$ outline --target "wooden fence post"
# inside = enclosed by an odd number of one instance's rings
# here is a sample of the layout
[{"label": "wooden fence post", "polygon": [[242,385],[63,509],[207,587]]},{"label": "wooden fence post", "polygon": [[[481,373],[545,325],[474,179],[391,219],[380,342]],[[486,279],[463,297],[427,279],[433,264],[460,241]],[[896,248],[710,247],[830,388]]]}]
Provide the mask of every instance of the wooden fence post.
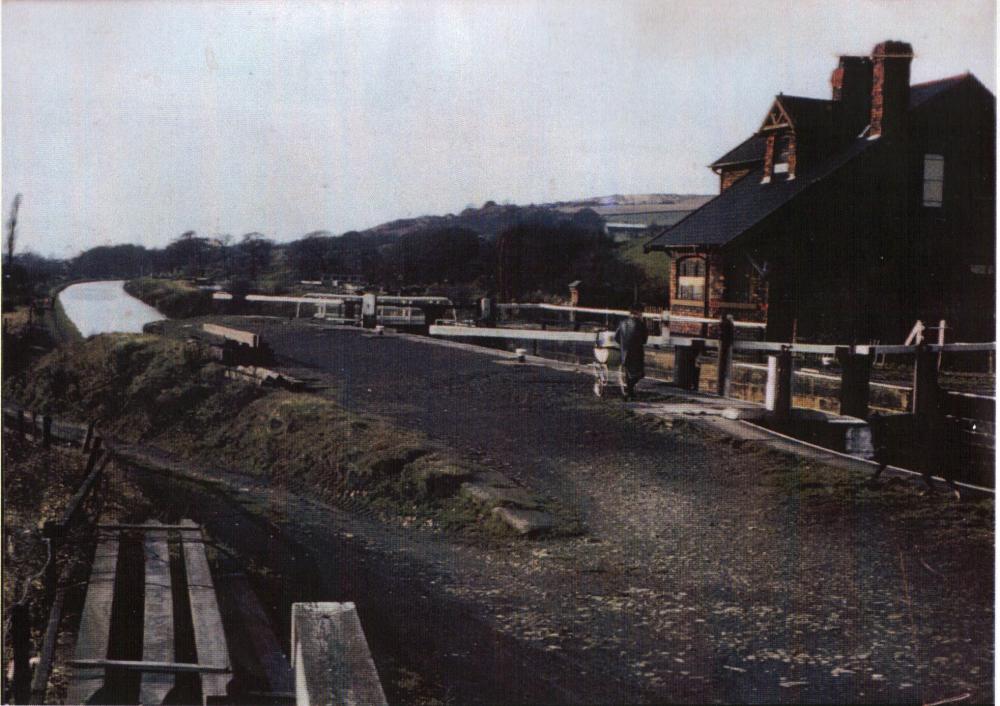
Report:
[{"label": "wooden fence post", "polygon": [[11,607],[11,633],[13,657],[13,669],[12,692],[13,702],[17,704],[24,704],[29,703],[31,682],[30,663],[31,650],[30,629],[30,612],[27,605],[16,604]]},{"label": "wooden fence post", "polygon": [[86,465],[83,475],[84,479],[88,477],[95,467],[97,462],[102,454],[102,438],[98,435],[94,440]]},{"label": "wooden fence post", "polygon": [[836,356],[840,364],[842,372],[840,395],[840,414],[867,420],[870,394],[869,387],[872,356],[856,354],[850,347],[837,347]]},{"label": "wooden fence post", "polygon": [[720,318],[719,339],[719,350],[717,380],[717,394],[723,397],[728,396],[732,365],[732,351],[735,334],[735,325],[731,315],[724,315]]},{"label": "wooden fence post", "polygon": [[913,380],[913,387],[911,403],[911,412],[919,416],[933,413],[938,402],[939,394],[937,375],[938,374],[936,356],[928,350],[926,344],[921,343],[918,347],[915,357]]},{"label": "wooden fence post", "polygon": [[88,452],[93,439],[94,433],[95,423],[92,421],[88,424],[85,438],[82,449],[84,453]]},{"label": "wooden fence post", "polygon": [[793,373],[792,356],[790,348],[784,347],[780,353],[768,356],[768,376],[765,397],[765,408],[772,412],[772,416],[777,419],[786,419],[791,416],[792,404],[792,377]]}]

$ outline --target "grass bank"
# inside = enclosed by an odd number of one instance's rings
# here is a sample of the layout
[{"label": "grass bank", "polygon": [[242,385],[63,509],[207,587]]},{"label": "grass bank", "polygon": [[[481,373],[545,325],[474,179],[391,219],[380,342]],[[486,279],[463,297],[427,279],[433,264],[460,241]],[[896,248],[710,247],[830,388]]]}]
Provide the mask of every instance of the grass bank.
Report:
[{"label": "grass bank", "polygon": [[123,286],[126,292],[155,308],[169,318],[186,318],[210,313],[212,298],[211,292],[199,289],[192,285],[182,281],[146,277],[127,281]]},{"label": "grass bank", "polygon": [[263,388],[226,378],[224,368],[210,359],[202,345],[150,335],[109,334],[53,351],[11,385],[11,392],[28,408],[55,416],[97,421],[105,432],[134,443],[148,443],[203,463],[212,463],[251,474],[272,487],[299,490],[343,506],[407,519],[405,523],[490,535],[507,531],[485,507],[460,492],[463,482],[491,477],[490,471],[461,458],[418,433],[398,428],[375,416],[350,413],[330,399],[307,393]]}]

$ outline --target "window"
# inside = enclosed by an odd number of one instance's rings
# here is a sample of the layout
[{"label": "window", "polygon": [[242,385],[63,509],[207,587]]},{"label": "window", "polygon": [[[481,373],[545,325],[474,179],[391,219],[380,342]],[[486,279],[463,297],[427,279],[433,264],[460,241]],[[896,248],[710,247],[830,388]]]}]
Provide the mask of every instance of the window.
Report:
[{"label": "window", "polygon": [[941,207],[943,203],[944,159],[943,155],[925,154],[924,159],[923,192],[922,204],[927,207]]},{"label": "window", "polygon": [[705,260],[700,257],[688,257],[678,261],[677,272],[677,300],[703,301],[705,288]]}]

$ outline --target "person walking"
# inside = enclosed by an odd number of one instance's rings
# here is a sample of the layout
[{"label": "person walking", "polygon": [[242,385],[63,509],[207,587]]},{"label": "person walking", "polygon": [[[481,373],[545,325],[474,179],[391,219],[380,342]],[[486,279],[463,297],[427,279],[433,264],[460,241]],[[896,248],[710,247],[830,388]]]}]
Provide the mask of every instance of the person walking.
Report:
[{"label": "person walking", "polygon": [[636,385],[644,376],[644,347],[648,339],[648,331],[642,317],[642,305],[635,304],[630,309],[630,316],[620,323],[615,334],[615,339],[621,350],[621,367],[620,371],[622,388],[625,399],[629,400],[633,398]]}]

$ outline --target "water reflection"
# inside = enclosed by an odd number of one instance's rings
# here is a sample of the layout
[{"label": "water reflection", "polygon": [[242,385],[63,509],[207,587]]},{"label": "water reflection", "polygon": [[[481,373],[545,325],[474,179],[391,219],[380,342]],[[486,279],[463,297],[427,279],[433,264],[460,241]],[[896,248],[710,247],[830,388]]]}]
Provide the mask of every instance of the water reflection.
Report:
[{"label": "water reflection", "polygon": [[79,283],[69,286],[60,293],[59,299],[66,314],[83,336],[114,332],[141,332],[143,325],[149,322],[167,318],[154,308],[127,294],[123,288],[124,280]]}]

